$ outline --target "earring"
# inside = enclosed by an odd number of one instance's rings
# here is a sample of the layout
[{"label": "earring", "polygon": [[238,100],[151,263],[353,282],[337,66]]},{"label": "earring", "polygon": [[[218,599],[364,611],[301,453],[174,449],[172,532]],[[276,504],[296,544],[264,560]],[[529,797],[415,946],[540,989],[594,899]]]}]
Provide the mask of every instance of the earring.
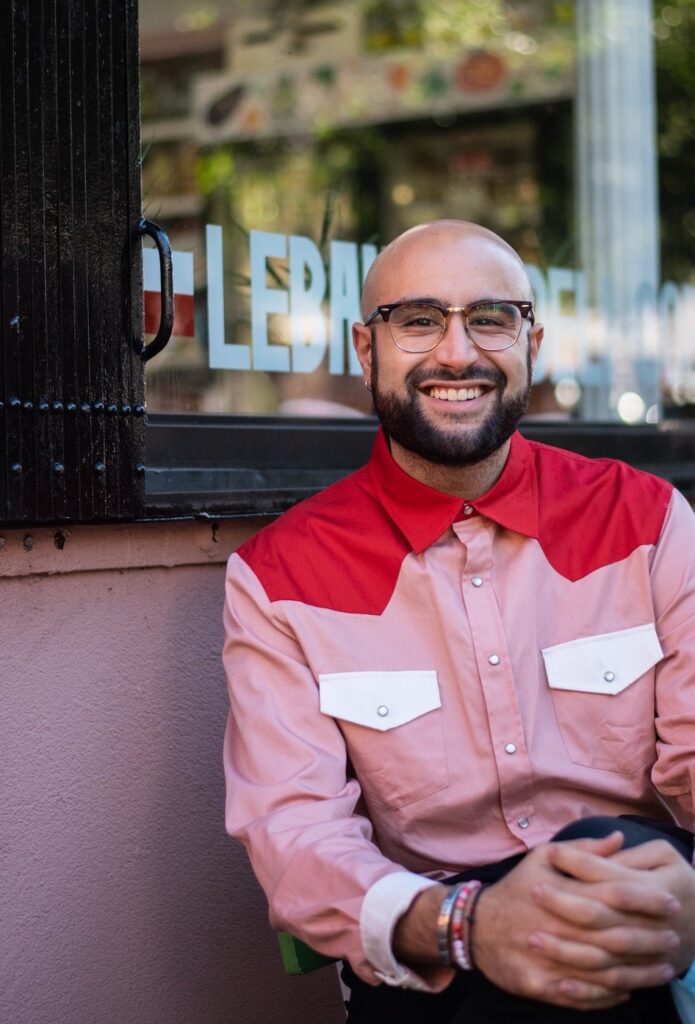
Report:
[{"label": "earring", "polygon": [[364,383],[365,388],[370,391],[372,390],[371,387],[371,385],[369,381],[365,379],[363,383]]}]

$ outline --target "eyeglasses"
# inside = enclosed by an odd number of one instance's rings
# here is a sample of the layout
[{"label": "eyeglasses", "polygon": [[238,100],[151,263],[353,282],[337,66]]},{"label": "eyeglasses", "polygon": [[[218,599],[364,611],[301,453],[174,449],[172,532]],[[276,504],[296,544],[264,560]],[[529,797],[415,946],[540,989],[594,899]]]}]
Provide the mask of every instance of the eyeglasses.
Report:
[{"label": "eyeglasses", "polygon": [[367,327],[379,316],[388,324],[393,341],[400,350],[411,353],[423,353],[433,350],[441,340],[445,332],[449,313],[461,312],[467,335],[476,346],[487,351],[502,351],[513,346],[518,339],[524,319],[534,324],[533,306],[530,301],[496,299],[479,301],[463,307],[446,307],[427,302],[402,302],[380,305],[368,315],[364,322]]}]

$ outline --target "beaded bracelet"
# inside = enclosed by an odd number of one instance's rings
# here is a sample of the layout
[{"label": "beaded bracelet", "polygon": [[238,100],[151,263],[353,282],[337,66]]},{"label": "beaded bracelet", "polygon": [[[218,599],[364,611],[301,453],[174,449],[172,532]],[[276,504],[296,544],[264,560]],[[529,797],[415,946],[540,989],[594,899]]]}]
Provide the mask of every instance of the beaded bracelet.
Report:
[{"label": "beaded bracelet", "polygon": [[461,884],[455,886],[448,892],[443,901],[440,908],[437,923],[437,934],[438,948],[441,962],[446,966],[454,966],[450,955],[449,934],[449,930],[452,908],[459,892],[463,886]]},{"label": "beaded bracelet", "polygon": [[481,887],[481,882],[477,880],[472,880],[461,885],[456,893],[451,911],[449,927],[449,958],[459,969],[467,971],[472,970],[473,965],[470,953],[470,926],[472,922],[472,917],[469,911],[471,901]]}]

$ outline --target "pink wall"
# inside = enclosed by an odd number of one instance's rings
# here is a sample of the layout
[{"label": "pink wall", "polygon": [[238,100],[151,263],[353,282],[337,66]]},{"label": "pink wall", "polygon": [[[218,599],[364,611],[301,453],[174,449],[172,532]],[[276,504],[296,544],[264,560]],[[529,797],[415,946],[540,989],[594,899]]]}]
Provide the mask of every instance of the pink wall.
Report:
[{"label": "pink wall", "polygon": [[1,639],[0,792],[0,1019],[15,1024],[328,1024],[344,1020],[334,968],[295,980],[284,976],[263,898],[249,870],[244,851],[225,835],[220,751],[227,699],[220,664],[222,586],[226,556],[257,524],[223,524],[214,535],[210,524],[179,523],[118,527],[72,527],[61,550],[55,530],[5,531],[0,536]]}]

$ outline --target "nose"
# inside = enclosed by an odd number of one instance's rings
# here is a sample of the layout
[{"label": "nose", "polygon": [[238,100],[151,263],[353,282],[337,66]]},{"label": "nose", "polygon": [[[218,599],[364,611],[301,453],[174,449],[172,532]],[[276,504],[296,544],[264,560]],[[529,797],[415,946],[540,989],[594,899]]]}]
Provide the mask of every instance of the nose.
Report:
[{"label": "nose", "polygon": [[452,312],[447,315],[444,333],[433,353],[436,360],[442,366],[461,368],[469,366],[478,361],[480,357],[480,353],[466,332],[463,312]]}]

